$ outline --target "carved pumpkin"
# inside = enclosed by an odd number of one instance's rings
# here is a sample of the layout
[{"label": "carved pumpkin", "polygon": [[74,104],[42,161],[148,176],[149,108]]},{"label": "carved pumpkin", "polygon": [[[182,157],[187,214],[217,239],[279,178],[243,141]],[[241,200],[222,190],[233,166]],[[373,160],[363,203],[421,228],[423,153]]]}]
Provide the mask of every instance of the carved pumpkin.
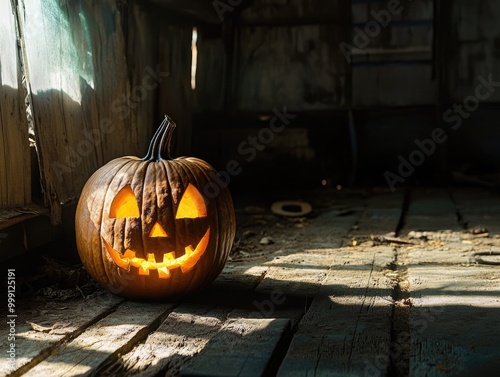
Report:
[{"label": "carved pumpkin", "polygon": [[185,157],[174,159],[169,157],[170,142],[175,125],[167,116],[153,137],[146,157],[142,159],[130,156],[115,159],[99,169],[90,177],[83,189],[76,212],[76,238],[78,251],[82,262],[92,277],[113,292],[130,298],[159,299],[189,293],[212,282],[222,270],[227,259],[235,234],[235,219],[232,201],[228,189],[220,187],[219,196],[209,199],[203,196],[203,189],[213,183],[212,177],[217,173],[209,164],[197,158]]}]

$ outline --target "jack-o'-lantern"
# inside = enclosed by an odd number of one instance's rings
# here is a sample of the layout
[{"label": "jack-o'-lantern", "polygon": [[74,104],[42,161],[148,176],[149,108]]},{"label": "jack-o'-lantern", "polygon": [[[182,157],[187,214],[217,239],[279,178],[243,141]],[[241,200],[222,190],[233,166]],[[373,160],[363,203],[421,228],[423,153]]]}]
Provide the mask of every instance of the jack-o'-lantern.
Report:
[{"label": "jack-o'-lantern", "polygon": [[232,201],[227,188],[218,186],[218,195],[203,196],[204,189],[218,183],[212,180],[218,173],[205,161],[191,157],[169,158],[170,143],[175,124],[166,116],[152,140],[146,157],[140,158],[130,156],[115,159],[97,170],[89,179],[83,188],[76,212],[76,238],[78,251],[83,264],[91,276],[113,292],[129,298],[160,299],[185,294],[208,285],[219,275],[228,257],[235,233],[235,219]]}]

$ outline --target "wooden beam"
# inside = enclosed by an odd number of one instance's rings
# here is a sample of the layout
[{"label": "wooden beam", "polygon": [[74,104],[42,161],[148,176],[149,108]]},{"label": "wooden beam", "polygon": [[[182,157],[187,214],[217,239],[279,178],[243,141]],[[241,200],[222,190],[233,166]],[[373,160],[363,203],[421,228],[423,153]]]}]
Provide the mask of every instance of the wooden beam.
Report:
[{"label": "wooden beam", "polygon": [[212,1],[200,0],[183,0],[182,2],[174,0],[150,0],[150,3],[173,10],[187,15],[195,18],[201,21],[208,23],[221,23],[221,21],[214,6]]}]

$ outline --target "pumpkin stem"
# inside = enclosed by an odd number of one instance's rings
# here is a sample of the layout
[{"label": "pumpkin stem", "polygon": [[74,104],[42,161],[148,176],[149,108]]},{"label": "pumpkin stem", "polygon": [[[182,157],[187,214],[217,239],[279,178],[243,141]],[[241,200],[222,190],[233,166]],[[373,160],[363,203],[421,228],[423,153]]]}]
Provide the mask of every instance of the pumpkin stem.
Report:
[{"label": "pumpkin stem", "polygon": [[176,125],[166,114],[164,119],[155,133],[150,143],[147,154],[142,160],[159,161],[163,159],[171,160],[170,153],[170,149],[172,136],[175,129]]}]

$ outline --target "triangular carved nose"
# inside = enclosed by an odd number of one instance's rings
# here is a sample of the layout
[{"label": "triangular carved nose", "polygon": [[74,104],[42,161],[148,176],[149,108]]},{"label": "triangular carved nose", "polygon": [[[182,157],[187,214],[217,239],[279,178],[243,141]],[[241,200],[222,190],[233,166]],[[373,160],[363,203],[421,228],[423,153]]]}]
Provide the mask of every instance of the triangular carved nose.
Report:
[{"label": "triangular carved nose", "polygon": [[168,235],[167,233],[161,225],[157,222],[156,222],[150,232],[149,236],[152,237],[168,237]]}]

